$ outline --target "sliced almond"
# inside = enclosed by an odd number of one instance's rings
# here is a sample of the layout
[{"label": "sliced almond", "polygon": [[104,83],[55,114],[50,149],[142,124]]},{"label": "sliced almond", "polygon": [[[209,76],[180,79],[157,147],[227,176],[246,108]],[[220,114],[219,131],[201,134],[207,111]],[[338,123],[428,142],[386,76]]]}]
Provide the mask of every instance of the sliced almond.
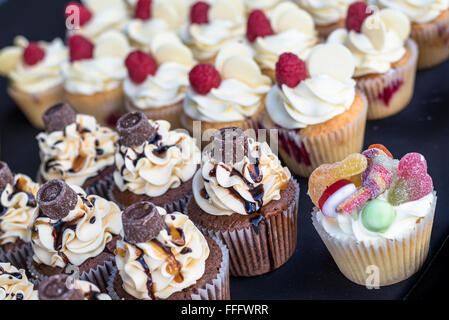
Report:
[{"label": "sliced almond", "polygon": [[158,64],[160,65],[167,62],[176,62],[182,65],[191,66],[195,64],[195,59],[194,61],[193,55],[189,49],[182,44],[176,44],[168,43],[158,48],[159,49],[155,51],[154,56]]},{"label": "sliced almond", "polygon": [[315,47],[310,54],[307,63],[307,67],[308,71],[311,76],[320,75],[328,75],[341,81],[347,81],[352,78],[355,68],[355,62],[352,53],[347,48],[339,44],[332,43],[328,44],[322,44]]},{"label": "sliced almond", "polygon": [[276,7],[271,16],[272,27],[273,27],[275,33],[280,33],[287,30],[294,29],[307,34],[311,34],[311,35],[315,33],[314,22],[311,16],[305,11],[299,8],[298,6],[291,2],[283,2]]},{"label": "sliced almond", "polygon": [[217,55],[215,63],[216,69],[220,71],[222,69],[224,62],[228,60],[230,57],[235,56],[240,56],[253,57],[253,53],[250,47],[241,43],[237,42],[232,42],[222,47]]},{"label": "sliced almond", "polygon": [[112,57],[125,58],[130,50],[130,46],[126,37],[119,31],[111,30],[101,35],[97,40],[95,44],[94,55],[95,58],[104,57]]},{"label": "sliced almond", "polygon": [[244,56],[233,56],[224,62],[221,75],[223,79],[237,79],[250,86],[253,87],[260,82],[259,80],[261,77],[261,72],[256,62],[252,59],[248,57]]}]

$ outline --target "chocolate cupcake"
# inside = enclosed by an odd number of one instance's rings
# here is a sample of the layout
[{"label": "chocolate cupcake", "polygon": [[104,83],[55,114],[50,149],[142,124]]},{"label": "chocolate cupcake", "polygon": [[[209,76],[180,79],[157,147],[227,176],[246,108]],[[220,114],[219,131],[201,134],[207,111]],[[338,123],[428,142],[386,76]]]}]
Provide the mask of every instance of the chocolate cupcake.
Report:
[{"label": "chocolate cupcake", "polygon": [[101,293],[99,288],[93,284],[87,281],[77,280],[71,276],[63,274],[58,274],[45,279],[39,286],[38,291],[39,300],[111,300],[111,298],[108,294]]},{"label": "chocolate cupcake", "polygon": [[252,276],[267,273],[281,266],[290,258],[296,247],[299,186],[287,168],[283,168],[278,158],[271,150],[267,143],[259,143],[248,137],[239,128],[223,128],[215,134],[212,142],[202,152],[202,166],[195,176],[193,182],[193,196],[187,207],[186,212],[192,220],[205,234],[222,240],[230,250],[230,264],[231,276]]},{"label": "chocolate cupcake", "polygon": [[87,195],[82,189],[76,186],[69,186],[61,180],[51,180],[43,185],[37,194],[38,210],[38,215],[32,227],[32,248],[35,254],[29,258],[27,262],[28,269],[35,278],[41,281],[50,276],[57,274],[79,272],[81,280],[87,280],[96,284],[100,289],[104,290],[106,280],[113,268],[114,249],[122,231],[121,212],[117,205],[96,195]]},{"label": "chocolate cupcake", "polygon": [[54,179],[60,179],[71,185],[82,187],[89,194],[96,194],[106,198],[107,191],[112,183],[112,175],[114,168],[114,157],[116,149],[115,144],[118,136],[113,130],[99,125],[93,116],[76,114],[68,104],[60,103],[48,109],[43,115],[46,131],[41,133],[37,136],[40,150],[41,163],[38,176],[42,183]]},{"label": "chocolate cupcake", "polygon": [[200,150],[196,145],[196,141],[185,132],[178,130],[170,130],[170,123],[163,120],[154,121],[148,119],[143,112],[133,112],[125,115],[119,119],[117,128],[120,135],[119,145],[115,159],[114,185],[111,189],[109,195],[110,199],[116,202],[123,209],[132,204],[141,201],[152,201],[155,205],[163,207],[170,212],[183,210],[192,192],[192,179],[198,167],[200,160]]},{"label": "chocolate cupcake", "polygon": [[33,182],[28,176],[20,174],[13,175],[6,163],[0,161],[0,261],[5,262],[9,262],[18,267],[25,267],[27,258],[31,253],[31,234],[30,227],[34,221],[36,214],[36,195],[39,189],[39,185]]},{"label": "chocolate cupcake", "polygon": [[221,241],[204,236],[187,216],[178,212],[167,213],[165,209],[156,206],[150,202],[139,202],[127,208],[123,213],[123,226],[125,238],[117,242],[116,257],[117,269],[108,281],[108,292],[113,299],[130,300],[221,300],[229,299],[229,264],[228,251]]},{"label": "chocolate cupcake", "polygon": [[0,263],[0,301],[5,300],[38,300],[38,294],[36,290],[34,290],[34,284],[28,280],[26,273],[24,269],[18,269],[9,263]]}]

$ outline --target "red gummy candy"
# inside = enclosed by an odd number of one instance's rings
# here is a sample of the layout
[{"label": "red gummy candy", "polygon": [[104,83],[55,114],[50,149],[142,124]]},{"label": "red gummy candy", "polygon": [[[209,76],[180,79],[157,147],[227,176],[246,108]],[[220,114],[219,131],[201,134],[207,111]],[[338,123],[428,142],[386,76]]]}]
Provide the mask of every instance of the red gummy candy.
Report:
[{"label": "red gummy candy", "polygon": [[402,177],[417,176],[425,176],[427,173],[427,164],[426,160],[422,154],[416,153],[407,153],[400,161],[398,167],[398,175]]}]

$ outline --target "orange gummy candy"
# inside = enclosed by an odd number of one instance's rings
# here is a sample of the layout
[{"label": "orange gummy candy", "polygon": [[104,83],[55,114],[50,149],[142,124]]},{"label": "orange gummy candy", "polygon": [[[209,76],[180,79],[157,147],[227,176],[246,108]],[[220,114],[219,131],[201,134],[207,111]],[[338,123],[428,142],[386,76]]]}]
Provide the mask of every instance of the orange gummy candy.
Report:
[{"label": "orange gummy candy", "polygon": [[390,152],[383,144],[373,144],[369,146],[368,149],[372,149],[375,148],[381,150],[387,154],[390,158],[394,159],[393,155]]},{"label": "orange gummy candy", "polygon": [[325,190],[334,183],[342,179],[346,179],[352,181],[357,186],[359,186],[361,182],[361,175],[367,168],[367,160],[365,156],[361,154],[350,154],[348,157],[341,161],[333,164],[324,164],[313,171],[309,179],[309,195],[313,203],[318,207],[319,200]]}]

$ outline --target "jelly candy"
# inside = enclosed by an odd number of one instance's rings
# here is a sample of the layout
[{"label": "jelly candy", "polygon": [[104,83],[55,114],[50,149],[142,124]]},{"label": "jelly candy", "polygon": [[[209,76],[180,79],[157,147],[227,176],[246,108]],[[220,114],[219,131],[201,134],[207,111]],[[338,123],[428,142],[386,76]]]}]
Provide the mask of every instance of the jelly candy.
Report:
[{"label": "jelly candy", "polygon": [[390,152],[384,145],[380,144],[373,144],[368,147],[368,151],[370,149],[378,149],[382,151],[392,159],[394,159],[393,155]]},{"label": "jelly candy", "polygon": [[360,174],[366,170],[368,163],[367,158],[361,154],[350,154],[348,157],[341,161],[333,164],[324,164],[317,168],[311,175],[309,179],[309,194],[312,201],[319,208],[319,200],[326,189],[334,183],[340,180],[345,179],[349,180],[357,185],[360,180]]},{"label": "jelly candy", "polygon": [[367,204],[363,210],[361,217],[361,220],[364,227],[370,231],[377,232],[385,232],[393,223],[395,219],[396,215],[396,210],[386,201],[375,199]]},{"label": "jelly candy", "polygon": [[338,181],[334,183],[325,190],[322,195],[319,201],[319,207],[321,211],[325,216],[330,217],[336,217],[337,215],[336,209],[338,205],[353,194],[357,189],[355,185],[351,181],[343,179]]}]

